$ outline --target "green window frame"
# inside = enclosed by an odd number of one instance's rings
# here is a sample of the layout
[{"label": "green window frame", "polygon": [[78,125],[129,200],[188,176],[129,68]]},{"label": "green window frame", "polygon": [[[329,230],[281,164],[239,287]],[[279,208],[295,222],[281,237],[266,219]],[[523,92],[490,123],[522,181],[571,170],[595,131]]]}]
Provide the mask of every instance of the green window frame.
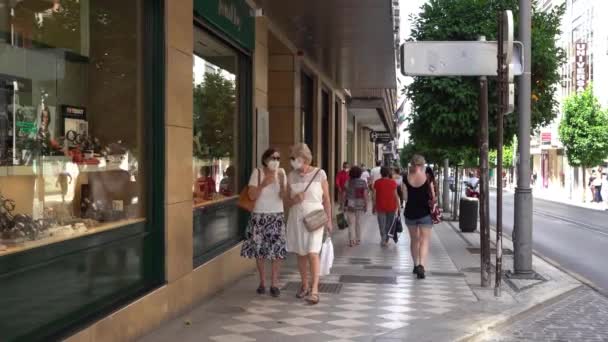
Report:
[{"label": "green window frame", "polygon": [[[164,107],[165,103],[164,80],[165,51],[164,0],[148,0],[142,2],[144,23],[143,37],[147,52],[143,61],[145,73],[149,78],[143,85],[145,112],[150,115],[143,129],[147,130],[144,166],[148,171],[146,182],[147,189],[146,221],[126,226],[122,228],[57,243],[0,257],[0,330],[4,341],[45,341],[65,338],[87,325],[155,289],[165,283],[164,258],[164,210],[165,154]],[[141,261],[137,264],[138,278],[129,280],[122,274],[111,273],[117,269],[104,264],[108,258],[120,258],[123,253],[139,253]],[[101,286],[92,293],[87,293],[88,282],[91,276],[88,271],[106,270],[103,276],[108,285]],[[20,289],[16,295],[11,289]]]}]

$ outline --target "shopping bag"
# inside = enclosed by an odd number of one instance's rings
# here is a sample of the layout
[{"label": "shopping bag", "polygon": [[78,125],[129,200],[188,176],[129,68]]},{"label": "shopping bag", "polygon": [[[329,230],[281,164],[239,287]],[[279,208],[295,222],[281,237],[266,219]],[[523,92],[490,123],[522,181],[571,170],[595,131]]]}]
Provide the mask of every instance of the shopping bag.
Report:
[{"label": "shopping bag", "polygon": [[336,216],[338,228],[341,230],[343,230],[349,227],[349,225],[346,218],[344,213],[340,213]]},{"label": "shopping bag", "polygon": [[333,264],[334,254],[333,246],[330,236],[325,241],[322,246],[320,257],[320,275],[322,276],[329,275]]}]

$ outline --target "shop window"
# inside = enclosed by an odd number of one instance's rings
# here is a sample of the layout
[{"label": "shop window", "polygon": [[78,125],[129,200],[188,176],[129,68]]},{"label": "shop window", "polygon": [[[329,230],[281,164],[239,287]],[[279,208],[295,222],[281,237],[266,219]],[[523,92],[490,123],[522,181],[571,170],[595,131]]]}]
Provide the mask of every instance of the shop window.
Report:
[{"label": "shop window", "polygon": [[235,197],[238,193],[238,151],[237,138],[238,134],[237,75],[237,53],[216,39],[202,31],[197,30],[197,35],[194,60],[193,133],[193,196],[195,205],[203,206],[227,200]]},{"label": "shop window", "polygon": [[58,0],[36,1],[6,1],[0,10],[0,256],[56,242],[101,232],[144,221],[145,197],[142,164],[145,114],[143,110],[142,89],[143,65],[141,1],[93,0]]},{"label": "shop window", "polygon": [[249,76],[250,62],[247,57],[227,43],[201,28],[196,27],[194,39],[193,83],[193,168],[192,172],[193,214],[193,265],[197,266],[242,239],[242,216],[236,204],[244,177],[249,175],[247,153],[251,153],[251,145],[248,137],[247,118],[250,108],[246,103],[250,100],[249,89],[251,85]]}]

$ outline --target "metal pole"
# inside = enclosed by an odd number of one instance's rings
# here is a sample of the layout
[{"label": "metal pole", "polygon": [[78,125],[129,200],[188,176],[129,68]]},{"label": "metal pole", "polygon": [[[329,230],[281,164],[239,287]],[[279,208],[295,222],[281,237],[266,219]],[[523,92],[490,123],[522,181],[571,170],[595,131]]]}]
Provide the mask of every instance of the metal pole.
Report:
[{"label": "metal pole", "polygon": [[497,198],[496,219],[496,236],[495,287],[494,286],[495,296],[501,296],[502,259],[503,203],[503,181],[502,177],[503,169],[503,120],[507,105],[507,69],[505,57],[504,45],[505,35],[503,23],[503,13],[498,13],[498,49],[497,64],[498,68],[497,72],[498,78],[498,101],[497,124],[497,159],[496,163],[497,167],[496,177],[497,181],[497,190],[496,194]]},{"label": "metal pole", "polygon": [[443,194],[442,192],[443,200],[443,211],[445,212],[449,212],[450,210],[450,199],[449,178],[449,160],[446,158],[443,163],[444,163],[443,170]]},{"label": "metal pole", "polygon": [[457,222],[458,218],[458,192],[459,174],[459,170],[458,166],[455,166],[454,171],[454,189],[455,189],[453,197],[452,209],[452,220]]},{"label": "metal pole", "polygon": [[519,78],[519,89],[518,112],[519,116],[518,139],[518,163],[517,168],[518,174],[517,187],[515,191],[514,222],[513,238],[514,248],[514,272],[519,275],[533,273],[532,264],[532,210],[533,206],[532,193],[530,186],[530,143],[531,121],[531,0],[519,0],[519,39],[524,44],[524,72]]},{"label": "metal pole", "polygon": [[490,286],[491,253],[490,248],[489,219],[489,165],[488,161],[489,139],[488,97],[488,84],[486,76],[481,76],[479,80],[480,84],[479,105],[480,137],[479,148],[480,146],[480,195],[479,202],[480,220],[481,274],[481,286],[486,287]]}]

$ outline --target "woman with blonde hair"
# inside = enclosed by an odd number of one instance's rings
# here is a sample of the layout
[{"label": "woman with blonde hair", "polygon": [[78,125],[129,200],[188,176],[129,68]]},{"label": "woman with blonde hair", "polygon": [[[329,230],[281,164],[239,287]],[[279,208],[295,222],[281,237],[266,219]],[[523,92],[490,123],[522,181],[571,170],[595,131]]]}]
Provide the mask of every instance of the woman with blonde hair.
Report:
[{"label": "woman with blonde hair", "polygon": [[410,162],[409,171],[407,176],[404,180],[407,191],[404,192],[404,198],[406,202],[405,211],[406,224],[408,228],[411,242],[410,246],[412,258],[415,266],[413,272],[420,279],[425,279],[425,266],[427,261],[433,223],[431,215],[431,205],[435,198],[435,191],[433,185],[429,180],[425,172],[425,159],[419,155],[414,155]]},{"label": "woman with blonde hair", "polygon": [[[287,225],[287,251],[297,254],[298,267],[301,277],[301,287],[295,296],[300,299],[305,298],[309,304],[317,304],[319,300],[319,280],[320,262],[319,255],[322,245],[324,230],[323,228],[311,231],[308,230],[304,223],[304,218],[309,214],[319,210],[324,210],[328,218],[332,217],[331,201],[326,173],[322,170],[311,166],[312,160],[312,154],[307,144],[296,144],[291,149],[291,165],[293,169],[288,176],[288,195],[290,206]],[[333,228],[331,218],[329,219],[325,227],[330,234]],[[312,280],[309,284],[308,273],[310,269]]]}]

